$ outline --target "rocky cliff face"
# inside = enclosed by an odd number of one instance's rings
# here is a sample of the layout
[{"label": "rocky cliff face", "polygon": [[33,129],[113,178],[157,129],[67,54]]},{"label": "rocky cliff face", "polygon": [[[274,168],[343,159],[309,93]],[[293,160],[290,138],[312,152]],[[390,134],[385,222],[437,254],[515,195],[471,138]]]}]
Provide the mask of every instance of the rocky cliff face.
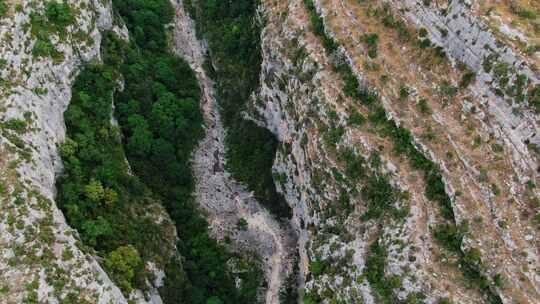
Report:
[{"label": "rocky cliff face", "polygon": [[[82,303],[127,303],[128,299],[111,280],[102,268],[92,250],[82,244],[76,231],[68,226],[62,213],[55,204],[55,179],[63,168],[57,147],[64,142],[66,133],[63,115],[71,98],[71,88],[76,76],[86,63],[100,61],[100,49],[103,31],[112,30],[125,39],[129,37],[125,27],[115,24],[110,1],[72,1],[66,2],[75,14],[66,27],[48,23],[43,17],[45,2],[6,1],[5,6],[7,10],[0,20],[1,50],[1,93],[0,114],[1,118],[0,189],[1,200],[0,245],[0,303],[42,302],[59,303],[63,301]],[[142,303],[150,302],[162,303],[156,290],[152,288],[145,296],[139,289],[132,292],[129,299]],[[168,225],[168,216],[160,205],[148,209],[148,214]],[[159,276],[161,270],[153,268]]]},{"label": "rocky cliff face", "polygon": [[110,280],[93,257],[81,245],[76,236],[76,232],[69,228],[63,216],[54,203],[54,189],[55,177],[61,168],[57,147],[64,139],[65,133],[63,114],[71,97],[71,85],[83,62],[99,59],[101,35],[100,30],[114,28],[110,2],[96,1],[77,1],[70,4],[79,10],[75,21],[62,36],[55,32],[50,33],[55,52],[55,58],[36,55],[35,47],[38,42],[31,16],[42,10],[42,3],[35,2],[7,1],[9,9],[1,19],[0,34],[3,38],[1,47],[2,61],[1,115],[2,119],[1,150],[1,205],[2,220],[0,224],[0,283],[2,291],[2,303],[20,303],[24,301],[49,301],[57,304],[61,299],[70,298],[79,302],[108,303],[123,303],[127,302],[117,287]]},{"label": "rocky cliff face", "polygon": [[[206,133],[193,157],[193,169],[197,179],[195,198],[209,222],[213,237],[221,241],[230,240],[235,253],[253,256],[264,269],[267,286],[259,291],[261,303],[279,303],[281,289],[297,284],[301,303],[540,303],[538,227],[540,168],[540,86],[537,18],[525,13],[540,9],[531,1],[454,1],[262,0],[260,6],[262,65],[259,88],[253,94],[246,115],[275,134],[281,144],[273,166],[275,184],[293,210],[291,222],[279,222],[264,209],[245,186],[234,180],[225,168],[225,131],[214,92],[214,84],[203,67],[207,50],[204,42],[196,38],[194,26],[180,1],[172,2],[177,13],[171,36],[172,49],[189,62],[201,86]],[[84,63],[100,59],[101,31],[111,29],[127,39],[127,29],[114,23],[110,1],[97,0],[67,1],[77,13],[74,22],[62,30],[52,26],[47,33],[52,43],[43,40],[38,16],[43,10],[43,3],[7,0],[7,9],[0,21],[0,303],[42,302],[111,303],[162,303],[156,291],[163,276],[160,268],[149,292],[133,291],[128,300],[103,270],[91,249],[84,247],[55,204],[55,179],[62,169],[57,146],[65,140],[64,112],[70,100],[72,83]],[[169,219],[161,207],[155,206],[155,217]],[[246,227],[239,229],[239,221],[246,220]]]},{"label": "rocky cliff face", "polygon": [[[347,89],[335,66],[345,61],[363,87],[377,92],[387,117],[401,127],[410,130],[416,149],[440,167],[445,191],[451,199],[456,225],[467,225],[459,255],[479,251],[478,270],[493,286],[489,287],[504,302],[536,302],[539,293],[537,230],[533,217],[538,184],[538,116],[533,107],[533,97],[521,96],[538,86],[538,77],[535,56],[522,54],[509,41],[506,45],[478,15],[471,3],[456,0],[441,4],[436,1],[364,1],[314,1],[316,12],[323,18],[326,34],[338,43],[339,48],[329,54],[323,47],[325,41],[313,35],[309,16],[302,1],[274,2],[264,2],[268,22],[263,34],[264,63],[260,90],[253,100],[253,115],[280,138],[283,146],[275,161],[276,174],[286,177],[278,182],[295,212],[294,220],[300,236],[302,283],[308,295],[315,294],[316,301],[342,300],[356,302],[377,303],[384,300],[384,283],[401,301],[416,301],[424,298],[431,303],[445,298],[462,303],[482,303],[486,293],[463,277],[458,257],[450,252],[434,237],[437,225],[443,222],[436,204],[424,190],[427,180],[398,153],[386,134],[371,122],[375,113],[343,92]],[[405,216],[365,220],[363,216],[370,203],[369,190],[364,181],[356,179],[353,170],[372,171],[375,176],[387,176],[389,182],[396,190],[407,194],[392,201],[393,206],[404,211]],[[374,242],[385,248],[383,280],[372,280]],[[361,156],[371,164],[361,168],[351,165],[350,154]],[[466,73],[473,75],[470,83],[462,84]],[[369,34],[376,38],[375,47],[367,42]],[[358,123],[357,113],[368,119]]]}]

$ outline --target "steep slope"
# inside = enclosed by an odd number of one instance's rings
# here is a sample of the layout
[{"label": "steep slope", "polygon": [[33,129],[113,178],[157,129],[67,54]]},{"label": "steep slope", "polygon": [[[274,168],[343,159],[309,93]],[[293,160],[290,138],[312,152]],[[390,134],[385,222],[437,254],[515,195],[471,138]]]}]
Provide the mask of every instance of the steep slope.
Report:
[{"label": "steep slope", "polygon": [[[453,65],[443,63],[440,71],[438,67],[422,68],[422,62],[406,56],[408,50],[414,54],[414,44],[401,48],[400,61],[383,47],[389,42],[381,30],[385,24],[379,23],[379,31],[369,26],[369,18],[361,18],[367,7],[344,1],[319,1],[324,16],[336,15],[336,19],[328,17],[328,25],[340,41],[361,42],[362,30],[378,33],[380,48],[381,71],[389,76],[390,81],[376,89],[389,99],[384,108],[409,129],[435,161],[443,168],[443,176],[455,195],[453,210],[458,222],[480,223],[472,226],[461,248],[480,248],[482,259],[489,262],[482,271],[492,277],[498,275],[505,279],[505,285],[497,291],[503,299],[530,302],[537,298],[539,291],[533,268],[539,264],[535,233],[534,208],[536,192],[533,188],[538,182],[538,155],[535,151],[538,140],[538,116],[535,112],[533,91],[538,88],[538,75],[533,62],[512,52],[510,47],[502,45],[465,5],[454,1],[442,6],[411,4],[408,10],[400,10],[406,2],[401,2],[384,14],[400,16],[394,12],[411,11],[404,16],[420,25],[429,34],[425,37],[443,48]],[[424,119],[420,125],[417,118],[423,115],[417,106],[404,107],[398,92],[404,84],[411,93],[407,100],[426,100],[434,114]],[[360,71],[366,60],[364,54],[360,60],[358,46],[343,44],[356,70]],[[438,102],[433,89],[440,91],[438,98],[445,94],[451,106]],[[467,72],[476,75],[468,89],[463,80]],[[445,86],[458,87],[461,82],[460,93],[445,93]],[[368,83],[376,83],[376,78],[362,75]],[[407,66],[416,65],[414,73],[406,73]],[[366,24],[356,20],[366,20]],[[337,28],[348,29],[342,32]]]},{"label": "steep slope", "polygon": [[[10,148],[5,160],[5,175],[9,182],[3,188],[7,203],[13,200],[17,208],[7,204],[5,246],[8,271],[2,281],[2,302],[17,303],[21,301],[97,303],[162,303],[161,289],[166,282],[183,279],[182,261],[176,250],[177,235],[174,223],[159,199],[135,176],[127,160],[118,123],[114,118],[114,99],[123,86],[133,87],[132,78],[122,78],[119,71],[127,46],[132,46],[127,28],[117,14],[113,21],[112,3],[43,1],[9,6],[17,22],[28,23],[21,27],[10,28],[5,37],[28,32],[28,40],[20,50],[23,66],[11,65],[10,75],[28,74],[27,88],[23,81],[6,82],[6,88],[16,95],[21,86],[30,93],[28,100],[17,98],[13,104],[6,104],[7,114],[2,121],[2,135],[18,150]],[[198,89],[195,76],[184,62],[183,82]],[[29,212],[25,197],[29,200],[36,212]],[[9,235],[18,232],[16,240]]]},{"label": "steep slope", "polygon": [[126,299],[103,271],[94,258],[79,242],[74,231],[67,226],[63,216],[54,203],[55,176],[61,165],[56,146],[64,140],[65,132],[63,115],[71,96],[71,85],[83,62],[98,58],[101,38],[100,30],[113,28],[111,7],[109,2],[97,1],[73,1],[68,4],[78,11],[68,25],[57,19],[50,24],[43,20],[43,2],[5,1],[7,10],[1,17],[2,54],[1,149],[1,177],[0,270],[0,303],[11,303],[47,301],[58,304],[62,299],[83,303],[127,303]]},{"label": "steep slope", "polygon": [[284,303],[540,303],[540,253],[538,241],[540,222],[540,40],[539,5],[536,1],[448,0],[216,0],[34,1],[0,0],[0,303],[188,303],[199,304]]},{"label": "steep slope", "polygon": [[[456,302],[479,303],[487,299],[493,302],[535,302],[538,297],[536,225],[534,221],[538,162],[536,147],[538,125],[534,107],[538,77],[528,58],[520,56],[496,42],[489,30],[463,4],[427,5],[413,1],[384,4],[378,1],[306,1],[308,12],[301,1],[264,2],[268,20],[263,37],[263,68],[260,94],[254,100],[253,111],[283,143],[274,168],[285,177],[282,187],[288,201],[294,208],[294,221],[301,227],[300,248],[308,301],[342,300],[371,302],[402,301],[438,300],[447,297]],[[477,33],[478,39],[467,38],[465,29]],[[423,24],[416,29],[409,20]],[[305,31],[313,30],[319,38]],[[401,12],[410,19],[401,19]]]}]

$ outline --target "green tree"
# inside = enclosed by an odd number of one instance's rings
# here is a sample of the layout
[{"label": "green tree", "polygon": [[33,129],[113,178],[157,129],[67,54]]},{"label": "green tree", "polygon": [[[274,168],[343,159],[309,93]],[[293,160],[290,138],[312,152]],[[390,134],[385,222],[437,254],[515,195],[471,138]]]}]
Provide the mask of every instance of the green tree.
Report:
[{"label": "green tree", "polygon": [[82,225],[83,237],[91,246],[95,246],[99,237],[106,236],[111,236],[113,231],[111,226],[109,222],[105,219],[100,216],[95,220],[86,220]]},{"label": "green tree", "polygon": [[132,285],[136,272],[142,265],[142,261],[137,250],[131,245],[121,246],[109,253],[105,260],[105,267],[112,278],[124,292],[129,293],[132,289]]},{"label": "green tree", "polygon": [[65,138],[67,139],[60,145],[59,150],[62,157],[67,158],[68,158],[74,155],[77,149],[78,143],[73,140],[69,138]]},{"label": "green tree", "polygon": [[150,152],[152,145],[152,134],[149,129],[148,124],[144,118],[137,114],[129,116],[128,121],[132,130],[132,135],[129,139],[128,143],[128,147],[131,152],[135,154],[142,155],[146,155]]},{"label": "green tree", "polygon": [[214,296],[210,298],[206,301],[206,304],[223,304],[223,301],[219,298],[215,296]]},{"label": "green tree", "polygon": [[85,195],[92,201],[98,203],[103,199],[104,195],[104,189],[100,181],[96,180],[97,179],[92,178],[89,183],[84,187]]},{"label": "green tree", "polygon": [[113,189],[107,188],[106,188],[104,192],[104,199],[105,203],[108,207],[112,207],[117,203],[118,199],[118,194]]}]

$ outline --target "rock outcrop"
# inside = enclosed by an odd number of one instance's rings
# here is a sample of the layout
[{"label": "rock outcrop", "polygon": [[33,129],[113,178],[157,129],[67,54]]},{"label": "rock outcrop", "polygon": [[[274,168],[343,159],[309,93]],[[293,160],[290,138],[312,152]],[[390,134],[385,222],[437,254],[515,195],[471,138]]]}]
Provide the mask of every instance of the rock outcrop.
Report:
[{"label": "rock outcrop", "polygon": [[[182,0],[171,1],[176,14],[170,37],[172,50],[187,61],[199,80],[206,135],[193,155],[193,169],[196,180],[195,199],[210,225],[211,236],[226,243],[239,255],[255,258],[264,270],[267,285],[259,293],[260,302],[278,304],[283,290],[297,283],[302,303],[540,303],[540,262],[538,240],[540,193],[540,119],[535,104],[540,96],[539,52],[537,32],[529,30],[538,25],[537,17],[511,1],[421,0],[260,0],[262,63],[259,88],[252,95],[245,116],[271,131],[280,142],[273,166],[274,183],[293,211],[292,221],[278,220],[261,205],[247,187],[233,179],[226,167],[225,135],[213,82],[203,67],[211,52],[195,33],[195,25],[185,11]],[[127,298],[105,273],[95,252],[83,245],[55,204],[55,178],[63,171],[57,146],[65,140],[64,113],[71,98],[71,85],[85,63],[100,60],[101,31],[112,30],[127,39],[127,29],[115,23],[110,1],[94,0],[67,1],[77,14],[73,23],[61,29],[55,25],[47,29],[47,40],[40,32],[39,14],[43,11],[43,3],[6,0],[8,10],[0,19],[0,283],[0,303],[44,302],[109,303],[163,303],[157,291],[163,280],[163,270],[146,265],[158,277],[147,293],[137,289]],[[156,217],[170,220],[162,207],[153,208]]]},{"label": "rock outcrop", "polygon": [[[371,1],[314,1],[318,13],[323,17],[326,33],[341,45],[336,52],[328,55],[318,37],[312,35],[310,19],[302,1],[264,1],[267,25],[263,34],[263,65],[260,91],[253,101],[252,114],[281,140],[282,148],[276,157],[275,171],[285,179],[277,182],[294,210],[294,221],[300,232],[299,245],[304,288],[307,294],[314,293],[326,303],[332,299],[370,303],[380,302],[380,287],[366,279],[373,241],[386,249],[384,279],[400,300],[425,299],[431,303],[446,298],[462,303],[480,303],[484,301],[483,290],[463,284],[457,256],[450,255],[434,236],[434,231],[441,220],[437,205],[426,197],[424,176],[406,162],[406,158],[395,153],[386,135],[366,121],[359,126],[352,122],[357,112],[366,119],[374,114],[345,94],[342,79],[333,66],[340,62],[346,62],[362,86],[378,92],[388,119],[411,131],[417,150],[440,167],[447,194],[451,197],[454,215],[458,224],[468,223],[469,229],[463,240],[460,255],[480,249],[483,276],[498,282],[492,288],[504,302],[521,301],[534,303],[538,297],[538,280],[535,270],[539,265],[533,211],[538,179],[538,157],[533,146],[538,140],[538,115],[524,102],[515,100],[515,94],[500,93],[500,70],[504,68],[505,77],[515,85],[520,77],[527,79],[523,92],[538,85],[538,75],[533,62],[500,43],[462,1],[455,1],[444,6],[427,6],[417,1],[389,1],[387,6]],[[396,208],[408,209],[408,213],[403,219],[361,220],[369,202],[365,197],[366,185],[355,180],[347,162],[343,160],[351,151],[367,160],[374,159],[381,163],[375,174],[387,176],[394,187],[408,195],[394,202]],[[411,41],[430,37],[430,47],[421,54],[414,42],[400,41],[398,30],[412,32]],[[368,55],[365,36],[374,33],[378,35],[378,56]],[[465,88],[458,87],[465,70],[475,74],[474,81]],[[343,193],[347,194],[353,209],[350,213],[343,214]],[[385,15],[404,28],[395,30],[383,24]],[[499,71],[485,69],[487,59],[499,67]],[[446,57],[437,64],[436,53]]]},{"label": "rock outcrop", "polygon": [[[101,30],[114,28],[110,1],[88,1],[70,1],[78,11],[73,24],[66,29],[65,35],[49,33],[56,57],[37,56],[35,50],[37,41],[32,28],[37,25],[32,21],[32,15],[42,10],[42,2],[8,1],[9,9],[6,15],[0,19],[1,51],[3,61],[0,112],[2,124],[0,161],[1,195],[0,212],[2,216],[0,223],[0,303],[20,303],[27,301],[58,303],[63,299],[68,299],[81,303],[128,303],[119,289],[114,285],[89,251],[78,241],[76,232],[67,225],[64,217],[54,203],[56,174],[62,169],[57,147],[65,138],[65,128],[63,114],[71,98],[71,86],[82,64],[91,60],[99,60],[101,36]],[[12,123],[20,121],[20,129],[12,129]]]},{"label": "rock outcrop", "polygon": [[[66,133],[64,114],[71,100],[72,86],[77,76],[86,64],[100,62],[102,34],[109,29],[125,40],[129,38],[127,28],[115,20],[111,1],[66,1],[70,11],[69,20],[49,20],[44,17],[46,1],[35,1],[31,3],[16,1],[7,1],[7,12],[0,20],[0,33],[3,37],[1,51],[2,69],[1,73],[0,134],[0,172],[0,212],[2,216],[0,222],[0,303],[44,302],[55,303],[66,301],[81,303],[126,303],[130,300],[136,303],[163,303],[157,291],[164,272],[153,261],[143,266],[157,277],[155,282],[149,282],[147,291],[133,290],[128,297],[117,287],[100,265],[101,259],[93,250],[83,244],[75,230],[69,227],[64,216],[55,203],[55,184],[57,176],[62,173],[62,161],[59,154],[59,145],[65,141]],[[150,217],[170,231],[175,231],[170,218],[161,205],[153,203],[148,205],[144,216]],[[170,244],[164,244],[163,255],[173,249],[176,235],[172,233]]]}]

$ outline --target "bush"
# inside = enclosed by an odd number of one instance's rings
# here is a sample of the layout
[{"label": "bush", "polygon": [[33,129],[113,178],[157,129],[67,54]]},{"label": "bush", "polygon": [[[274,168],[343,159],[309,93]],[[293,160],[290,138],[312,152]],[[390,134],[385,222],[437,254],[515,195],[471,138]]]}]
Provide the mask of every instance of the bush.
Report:
[{"label": "bush", "polygon": [[53,33],[59,35],[61,39],[65,34],[65,28],[74,23],[75,19],[71,8],[67,2],[46,1],[44,5],[45,7],[44,14],[40,14],[35,12],[31,12],[30,19],[32,37],[37,38],[32,50],[33,57],[51,57],[57,62],[63,59],[63,54],[57,50],[50,40],[50,37]]},{"label": "bush", "polygon": [[427,115],[431,114],[431,109],[427,101],[427,100],[422,98],[422,100],[421,98],[418,104],[418,107],[421,113]]},{"label": "bush", "polygon": [[362,41],[367,45],[368,49],[368,56],[371,58],[376,58],[377,56],[378,42],[379,36],[375,33],[368,33],[370,34],[366,34],[362,37]]},{"label": "bush", "polygon": [[27,130],[27,122],[24,120],[12,118],[8,120],[1,124],[2,127],[11,130],[15,131],[17,133],[21,134],[26,132]]},{"label": "bush", "polygon": [[474,82],[476,78],[476,74],[473,72],[469,70],[465,71],[467,72],[464,72],[460,81],[459,85],[461,88],[465,88],[469,86],[470,84]]},{"label": "bush", "polygon": [[532,89],[531,89],[528,95],[528,100],[529,104],[532,108],[534,110],[538,113],[540,113],[540,85],[538,84]]},{"label": "bush", "polygon": [[399,91],[399,98],[402,100],[404,100],[408,98],[410,94],[410,88],[404,85],[401,85]]},{"label": "bush", "polygon": [[387,253],[385,248],[379,244],[379,239],[376,239],[371,245],[369,249],[369,253],[367,257],[364,272],[367,279],[373,289],[379,297],[379,302],[387,304],[392,303],[393,295],[392,286],[385,276],[385,268]]},{"label": "bush", "polygon": [[494,275],[493,279],[494,285],[500,288],[503,284],[503,280],[502,275],[498,273],[499,274]]},{"label": "bush", "polygon": [[465,234],[468,230],[468,227],[465,225],[460,226],[456,226],[452,224],[441,224],[436,227],[434,234],[435,239],[441,243],[444,247],[451,251],[456,252],[461,252],[461,246],[462,240]]},{"label": "bush", "polygon": [[0,0],[0,18],[5,16],[7,13],[9,9],[9,7],[5,2],[5,0]]},{"label": "bush", "polygon": [[64,0],[64,2],[51,1],[45,2],[44,7],[45,5],[45,16],[49,22],[56,26],[57,29],[62,29],[72,24],[75,20],[71,9],[68,3]]},{"label": "bush", "polygon": [[323,274],[326,267],[326,264],[322,261],[315,260],[317,261],[312,261],[309,266],[309,269],[312,274],[316,277],[317,277],[322,274]]},{"label": "bush", "polygon": [[366,119],[365,120],[364,116],[355,109],[353,108],[351,111],[351,113],[348,119],[348,123],[355,126],[360,126],[364,124]]},{"label": "bush", "polygon": [[237,223],[237,227],[239,230],[246,231],[248,227],[248,223],[244,218],[240,218]]},{"label": "bush", "polygon": [[135,277],[135,273],[143,266],[142,261],[137,250],[131,246],[122,246],[109,253],[104,262],[105,267],[113,279],[126,294],[129,294],[133,286],[133,281]]}]

